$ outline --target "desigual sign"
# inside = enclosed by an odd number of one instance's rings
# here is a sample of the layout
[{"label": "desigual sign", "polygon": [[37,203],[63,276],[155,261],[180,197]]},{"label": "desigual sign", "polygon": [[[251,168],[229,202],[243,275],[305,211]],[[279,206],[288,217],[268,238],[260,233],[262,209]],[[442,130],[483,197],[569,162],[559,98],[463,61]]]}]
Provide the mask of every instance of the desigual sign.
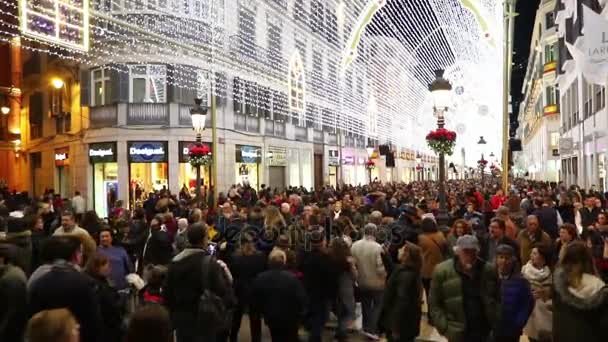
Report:
[{"label": "desigual sign", "polygon": [[166,142],[130,142],[129,145],[128,150],[130,162],[140,163],[155,162],[167,162],[167,153]]},{"label": "desigual sign", "polygon": [[92,163],[97,163],[116,162],[116,142],[105,142],[103,143],[94,143],[89,145],[89,158]]}]

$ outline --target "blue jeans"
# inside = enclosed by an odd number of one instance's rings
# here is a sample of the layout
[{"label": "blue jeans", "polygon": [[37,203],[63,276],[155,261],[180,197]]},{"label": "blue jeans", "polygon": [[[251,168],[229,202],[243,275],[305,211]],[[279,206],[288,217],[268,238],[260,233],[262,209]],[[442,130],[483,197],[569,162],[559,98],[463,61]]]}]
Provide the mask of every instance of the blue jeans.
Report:
[{"label": "blue jeans", "polygon": [[378,322],[382,307],[383,298],[384,290],[366,289],[361,288],[360,293],[362,309],[362,321],[363,331],[373,334],[378,334]]}]

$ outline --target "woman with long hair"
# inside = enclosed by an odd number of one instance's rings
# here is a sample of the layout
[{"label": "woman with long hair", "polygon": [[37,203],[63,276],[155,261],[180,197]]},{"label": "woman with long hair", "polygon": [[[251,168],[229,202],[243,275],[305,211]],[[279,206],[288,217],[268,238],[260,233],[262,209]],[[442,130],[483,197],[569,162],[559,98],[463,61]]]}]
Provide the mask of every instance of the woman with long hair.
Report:
[{"label": "woman with long hair", "polygon": [[230,336],[230,342],[237,342],[242,318],[248,307],[249,313],[250,334],[252,342],[261,342],[261,320],[260,315],[251,304],[253,303],[252,292],[252,285],[256,277],[266,269],[266,258],[265,254],[258,252],[255,246],[255,237],[250,233],[243,233],[240,239],[238,248],[232,258],[230,258],[229,268],[233,276],[233,286],[238,303],[234,311]]},{"label": "woman with long hair", "polygon": [[521,271],[523,276],[527,279],[530,284],[535,301],[535,305],[533,310],[524,329],[525,334],[531,342],[541,341],[551,334],[552,328],[551,296],[552,276],[552,271],[550,265],[551,255],[544,245],[534,245],[532,249],[529,262],[523,266]]},{"label": "woman with long hair", "polygon": [[558,262],[562,260],[568,245],[574,241],[578,238],[577,230],[575,225],[566,223],[561,226],[559,232],[559,237],[556,242],[555,247],[555,262]]},{"label": "woman with long hair", "polygon": [[265,209],[264,216],[264,227],[267,228],[277,229],[280,231],[286,228],[287,226],[286,222],[279,209],[275,206],[269,206]]},{"label": "woman with long hair", "polygon": [[26,330],[26,340],[29,342],[46,342],[50,341],[57,342],[80,342],[80,330],[79,325],[75,318],[68,309],[62,308],[54,309],[41,311],[34,315],[28,322]]},{"label": "woman with long hair", "polygon": [[338,273],[338,293],[335,305],[335,310],[338,321],[338,326],[336,332],[336,339],[339,341],[346,341],[348,331],[348,327],[355,317],[355,300],[354,289],[357,276],[356,262],[351,253],[349,244],[341,237],[335,237],[330,244],[330,255]]},{"label": "woman with long hair", "polygon": [[569,244],[565,251],[563,258],[554,273],[553,311],[553,342],[565,342],[578,341],[593,342],[608,341],[608,330],[604,327],[608,326],[608,287],[596,274],[591,253],[585,244],[577,241]]},{"label": "woman with long hair", "polygon": [[387,333],[388,342],[411,342],[419,335],[420,331],[422,292],[422,283],[421,272],[423,261],[422,251],[419,247],[411,243],[407,242],[399,251],[399,265],[395,270],[389,279],[385,290],[383,302],[383,307],[380,320]]},{"label": "woman with long hair", "polygon": [[470,223],[466,220],[462,219],[457,219],[453,224],[449,231],[447,236],[448,250],[448,255],[453,255],[453,249],[455,246],[458,238],[464,235],[468,235],[472,234],[471,227]]},{"label": "woman with long hair", "polygon": [[104,335],[101,340],[106,341],[120,341],[123,335],[122,326],[122,309],[120,296],[116,290],[111,286],[109,278],[111,273],[111,266],[110,261],[107,256],[100,254],[96,254],[88,260],[85,271],[89,276],[95,280],[96,284],[95,290],[99,301],[101,311],[101,315],[103,319],[103,329],[101,329]]}]

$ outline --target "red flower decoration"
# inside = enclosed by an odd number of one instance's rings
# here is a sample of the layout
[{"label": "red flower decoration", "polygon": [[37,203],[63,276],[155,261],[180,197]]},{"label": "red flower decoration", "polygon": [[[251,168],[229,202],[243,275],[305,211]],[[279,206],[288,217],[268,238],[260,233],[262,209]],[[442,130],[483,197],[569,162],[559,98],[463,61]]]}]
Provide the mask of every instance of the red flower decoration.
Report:
[{"label": "red flower decoration", "polygon": [[444,128],[439,128],[439,129],[429,132],[426,137],[427,143],[432,150],[436,153],[440,154],[441,153],[449,155],[452,155],[455,142],[457,136],[456,132],[448,130]]}]

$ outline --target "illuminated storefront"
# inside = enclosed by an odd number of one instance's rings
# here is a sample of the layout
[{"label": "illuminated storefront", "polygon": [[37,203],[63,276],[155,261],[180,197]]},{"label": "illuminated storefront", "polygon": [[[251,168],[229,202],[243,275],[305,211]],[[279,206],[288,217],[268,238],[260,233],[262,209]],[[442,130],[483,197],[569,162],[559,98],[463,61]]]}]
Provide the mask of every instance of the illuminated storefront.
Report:
[{"label": "illuminated storefront", "polygon": [[145,142],[128,142],[127,147],[129,165],[130,197],[131,204],[136,204],[142,201],[147,193],[168,188],[168,155],[167,142],[161,141],[147,141]]},{"label": "illuminated storefront", "polygon": [[[191,147],[196,145],[196,142],[189,142],[181,141],[178,143],[179,149],[179,157],[178,180],[180,189],[185,186],[189,189],[192,189],[196,187],[196,168],[189,164],[189,151]],[[201,184],[208,188],[211,183],[211,163],[201,167]],[[202,144],[209,147],[212,154],[213,152],[212,143],[202,142]]]},{"label": "illuminated storefront", "polygon": [[336,187],[338,183],[338,175],[340,163],[340,157],[339,150],[335,149],[329,149],[328,152],[328,171],[329,174],[328,185]]},{"label": "illuminated storefront", "polygon": [[259,171],[261,160],[261,147],[242,145],[236,145],[236,168],[235,182],[238,184],[248,184],[255,189],[259,189]]},{"label": "illuminated storefront", "polygon": [[69,164],[70,166],[69,153],[69,147],[63,147],[65,148],[55,149],[54,157],[55,165],[55,178],[54,182],[55,186],[55,193],[60,195],[64,198],[70,197],[70,191],[69,187],[71,183],[70,180],[70,171]]},{"label": "illuminated storefront", "polygon": [[94,209],[100,217],[107,217],[116,202],[118,194],[118,177],[117,150],[115,142],[104,142],[102,143],[95,143],[89,144],[89,160],[92,165],[93,171],[93,205]]}]

